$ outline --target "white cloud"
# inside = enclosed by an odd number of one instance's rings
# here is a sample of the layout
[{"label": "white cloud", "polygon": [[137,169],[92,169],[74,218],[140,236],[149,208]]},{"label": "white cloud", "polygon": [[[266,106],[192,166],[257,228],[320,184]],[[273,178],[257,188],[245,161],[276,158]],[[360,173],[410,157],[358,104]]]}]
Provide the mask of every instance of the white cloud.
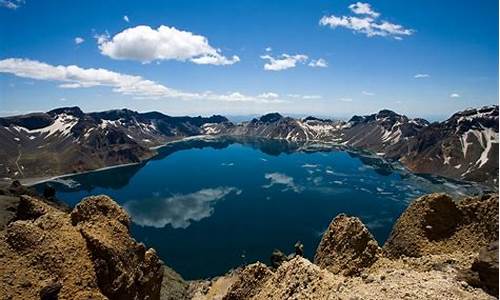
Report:
[{"label": "white cloud", "polygon": [[34,60],[14,58],[0,60],[0,73],[6,73],[15,75],[19,77],[41,80],[60,82],[59,88],[88,88],[92,87],[103,86],[112,88],[113,92],[131,96],[137,99],[169,99],[192,100],[206,100],[232,102],[277,103],[284,103],[288,101],[278,98],[264,98],[247,95],[237,92],[233,92],[225,94],[218,94],[208,91],[199,93],[195,92],[186,92],[167,87],[157,82],[145,79],[139,76],[124,74],[100,68],[84,68],[74,65],[65,66],[61,65],[55,66]]},{"label": "white cloud", "polygon": [[415,73],[414,78],[418,79],[425,78],[429,78],[430,76],[429,74],[421,73],[417,74],[416,75]]},{"label": "white cloud", "polygon": [[270,183],[261,187],[265,188],[269,188],[275,185],[283,185],[286,187],[283,191],[291,190],[297,193],[300,193],[303,189],[303,188],[294,183],[294,178],[282,173],[274,172],[276,173],[266,173],[264,177],[269,180],[270,180]]},{"label": "white cloud", "polygon": [[318,23],[323,26],[328,26],[333,29],[339,27],[343,27],[351,30],[354,32],[362,33],[369,37],[378,36],[389,36],[399,40],[404,36],[408,36],[413,34],[413,30],[404,28],[402,25],[394,24],[387,21],[380,21],[376,20],[380,15],[380,14],[372,10],[370,5],[366,3],[358,3],[349,6],[352,12],[358,15],[364,15],[360,17],[354,16],[341,16],[339,17],[334,15],[328,16],[323,16]]},{"label": "white cloud", "polygon": [[123,20],[128,23],[130,22],[129,18],[126,14],[124,17],[123,15]]},{"label": "white cloud", "polygon": [[81,37],[76,37],[74,40],[75,44],[79,45],[80,44],[84,42],[85,40]]},{"label": "white cloud", "polygon": [[448,96],[451,98],[459,98],[462,96],[460,94],[456,93],[452,93]]},{"label": "white cloud", "polygon": [[296,67],[297,63],[305,63],[309,56],[301,54],[294,55],[282,54],[279,58],[275,58],[269,55],[262,55],[261,58],[270,62],[264,64],[264,69],[270,71],[279,71],[288,69]]},{"label": "white cloud", "polygon": [[0,7],[4,7],[10,9],[15,10],[25,3],[25,1],[23,0],[0,0]]},{"label": "white cloud", "polygon": [[108,34],[96,36],[99,48],[102,54],[110,57],[114,59],[125,60],[135,60],[147,63],[157,60],[167,60],[190,61],[197,64],[230,65],[236,63],[240,60],[238,56],[233,56],[229,58],[222,55],[220,49],[213,48],[208,42],[206,37],[163,25],[155,29],[144,25],[125,29],[111,38]]},{"label": "white cloud", "polygon": [[351,102],[354,100],[351,98],[339,98],[339,101],[346,102]]},{"label": "white cloud", "polygon": [[279,95],[276,93],[270,92],[266,92],[268,93],[263,93],[257,96],[260,98],[270,99],[274,99],[279,98]]},{"label": "white cloud", "polygon": [[187,194],[178,194],[165,198],[159,198],[147,199],[139,201],[131,201],[124,204],[125,209],[131,214],[133,222],[141,226],[148,226],[158,228],[162,228],[169,224],[174,228],[186,228],[190,226],[192,222],[196,222],[211,216],[214,211],[214,206],[217,201],[221,200],[232,193],[239,194],[243,191],[233,187],[218,187],[214,188],[203,189],[193,193]]},{"label": "white cloud", "polygon": [[362,91],[362,94],[368,96],[374,96],[375,94],[376,93],[366,91]]},{"label": "white cloud", "polygon": [[323,58],[320,58],[316,60],[311,60],[308,65],[312,67],[318,67],[325,68],[329,65],[328,64]]},{"label": "white cloud", "polygon": [[288,94],[287,97],[292,98],[308,100],[320,99],[323,97],[320,95],[310,95],[292,94]]},{"label": "white cloud", "polygon": [[266,48],[265,49],[266,52],[271,52],[272,50],[272,48],[270,47],[268,47]]},{"label": "white cloud", "polygon": [[302,95],[301,98],[305,100],[309,100],[320,99],[323,97],[319,95]]},{"label": "white cloud", "polygon": [[371,16],[375,18],[379,17],[381,15],[377,12],[373,11],[370,4],[358,2],[356,3],[349,5],[349,9],[354,13],[356,14],[367,15]]}]

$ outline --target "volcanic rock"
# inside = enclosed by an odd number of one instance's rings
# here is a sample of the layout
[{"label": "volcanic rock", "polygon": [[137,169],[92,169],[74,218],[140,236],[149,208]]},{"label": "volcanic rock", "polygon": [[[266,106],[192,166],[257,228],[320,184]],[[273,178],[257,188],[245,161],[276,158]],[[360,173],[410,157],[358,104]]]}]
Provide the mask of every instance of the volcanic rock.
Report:
[{"label": "volcanic rock", "polygon": [[375,262],[380,251],[378,244],[366,227],[358,218],[353,217],[349,217],[341,213],[333,220],[324,234],[316,252],[314,263],[323,268],[325,268],[335,274],[340,273],[347,276],[359,274],[365,268],[369,267]]}]

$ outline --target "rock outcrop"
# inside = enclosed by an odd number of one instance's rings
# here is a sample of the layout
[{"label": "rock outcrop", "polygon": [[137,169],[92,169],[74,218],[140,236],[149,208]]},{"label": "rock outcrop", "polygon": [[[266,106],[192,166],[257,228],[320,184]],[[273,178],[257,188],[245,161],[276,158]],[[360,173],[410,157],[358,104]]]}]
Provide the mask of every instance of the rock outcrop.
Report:
[{"label": "rock outcrop", "polygon": [[348,276],[353,275],[358,275],[364,269],[371,266],[375,262],[380,251],[378,244],[366,227],[357,217],[349,217],[341,213],[333,220],[324,234],[318,248],[314,259],[314,263],[322,268],[325,268],[335,274],[340,274]]},{"label": "rock outcrop", "polygon": [[3,299],[159,299],[162,276],[162,264],[154,250],[148,249],[130,237],[128,226],[129,220],[123,209],[108,197],[104,196],[90,197],[83,200],[70,214],[35,197],[26,195],[20,197],[14,218],[0,234],[0,294]]},{"label": "rock outcrop", "polygon": [[[282,262],[275,268],[269,268],[260,263],[249,265],[226,276],[226,284],[230,279],[234,282],[228,289],[213,289],[210,284],[205,284],[205,291],[197,294],[196,299],[238,299],[242,300],[295,299],[430,299],[491,299],[498,296],[498,242],[488,245],[491,240],[498,239],[498,195],[492,195],[466,199],[456,202],[444,194],[432,194],[416,200],[399,219],[390,238],[381,250],[370,233],[359,219],[342,215],[337,216],[324,234],[316,253],[315,263],[298,256]],[[225,282],[220,277],[215,282]]]},{"label": "rock outcrop", "polygon": [[455,251],[477,253],[479,249],[498,239],[498,228],[499,208],[498,195],[487,195],[480,198],[470,198],[457,202],[444,194],[431,194],[416,199],[407,209],[398,220],[394,226],[391,234],[383,248],[386,255],[390,257],[397,258],[402,256],[417,257],[424,255],[451,253]]}]

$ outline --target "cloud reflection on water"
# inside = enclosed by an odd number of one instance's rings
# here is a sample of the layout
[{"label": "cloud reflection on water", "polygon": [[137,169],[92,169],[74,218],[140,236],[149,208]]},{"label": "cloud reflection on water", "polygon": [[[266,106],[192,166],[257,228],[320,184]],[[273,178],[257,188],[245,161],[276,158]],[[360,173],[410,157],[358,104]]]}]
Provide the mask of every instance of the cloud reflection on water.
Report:
[{"label": "cloud reflection on water", "polygon": [[212,215],[214,211],[214,207],[215,203],[232,193],[241,194],[241,190],[234,187],[218,187],[204,189],[188,194],[177,194],[164,198],[151,198],[138,201],[136,200],[126,202],[124,206],[131,216],[134,223],[141,226],[146,226],[158,228],[162,228],[169,224],[175,229],[182,228],[184,229],[190,226],[192,222],[199,221]]}]

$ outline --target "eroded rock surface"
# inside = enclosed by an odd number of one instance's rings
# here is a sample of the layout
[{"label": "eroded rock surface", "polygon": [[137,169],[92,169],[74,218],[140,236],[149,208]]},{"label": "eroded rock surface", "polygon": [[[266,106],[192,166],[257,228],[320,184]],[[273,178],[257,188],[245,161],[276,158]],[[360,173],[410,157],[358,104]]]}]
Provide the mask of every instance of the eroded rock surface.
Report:
[{"label": "eroded rock surface", "polygon": [[69,214],[34,197],[24,195],[20,197],[16,215],[16,220],[12,220],[0,234],[0,291],[1,299],[159,299],[162,274],[162,265],[154,250],[145,248],[130,237],[128,229],[128,215],[112,200],[107,196],[90,197],[85,199]]},{"label": "eroded rock surface", "polygon": [[482,197],[470,198],[459,201],[455,201],[445,194],[431,194],[416,199],[407,209],[397,221],[384,247],[385,254],[394,258],[403,256],[418,257],[423,255],[448,253],[459,251],[477,252],[481,248],[498,239],[498,195],[487,195]]},{"label": "eroded rock surface", "polygon": [[313,262],[322,268],[325,268],[335,274],[352,275],[357,275],[365,268],[369,267],[375,262],[380,251],[378,244],[366,227],[357,217],[349,217],[341,213],[333,220],[324,234],[318,248]]}]

